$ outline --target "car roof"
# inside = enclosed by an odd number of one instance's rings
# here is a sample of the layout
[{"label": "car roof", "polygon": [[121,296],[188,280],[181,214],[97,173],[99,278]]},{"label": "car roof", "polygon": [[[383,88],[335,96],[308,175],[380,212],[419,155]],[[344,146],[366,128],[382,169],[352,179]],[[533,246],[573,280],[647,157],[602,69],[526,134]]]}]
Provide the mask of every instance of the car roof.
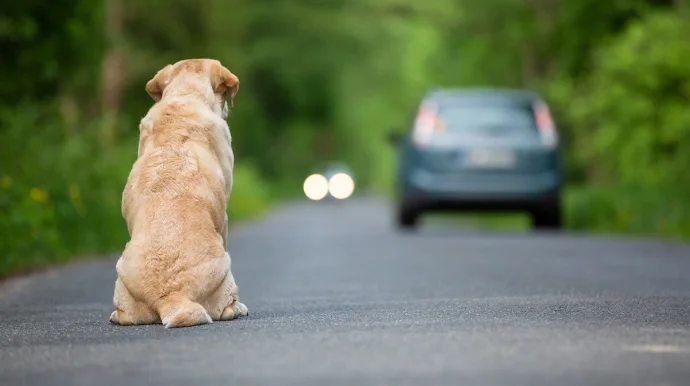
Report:
[{"label": "car roof", "polygon": [[423,99],[436,101],[439,105],[450,105],[470,103],[491,103],[515,105],[530,105],[534,102],[542,99],[539,94],[533,91],[525,89],[503,88],[484,88],[479,87],[475,88],[439,88],[428,90]]}]

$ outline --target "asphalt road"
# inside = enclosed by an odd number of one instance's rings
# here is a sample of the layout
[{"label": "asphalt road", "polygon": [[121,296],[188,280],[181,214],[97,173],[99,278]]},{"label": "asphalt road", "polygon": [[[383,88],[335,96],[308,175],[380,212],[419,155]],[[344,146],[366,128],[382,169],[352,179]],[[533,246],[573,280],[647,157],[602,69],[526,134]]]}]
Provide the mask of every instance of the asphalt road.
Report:
[{"label": "asphalt road", "polygon": [[118,327],[108,323],[114,279],[114,258],[79,263],[69,267],[7,282],[0,286],[0,384],[5,385],[276,385],[584,385],[690,385],[690,245],[645,240],[520,232],[502,233],[427,225],[417,235],[398,235],[391,226],[388,206],[373,199],[360,199],[331,206],[306,203],[291,204],[256,222],[234,228],[229,238],[235,276],[250,313],[248,318],[185,329],[166,330],[161,326]]}]

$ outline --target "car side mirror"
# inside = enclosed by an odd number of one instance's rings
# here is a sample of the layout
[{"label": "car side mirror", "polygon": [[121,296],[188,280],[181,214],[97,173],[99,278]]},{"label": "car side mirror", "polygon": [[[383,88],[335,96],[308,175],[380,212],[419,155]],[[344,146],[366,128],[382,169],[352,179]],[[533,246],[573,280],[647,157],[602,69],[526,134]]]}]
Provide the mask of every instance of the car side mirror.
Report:
[{"label": "car side mirror", "polygon": [[397,145],[401,143],[403,141],[404,135],[401,133],[394,130],[391,130],[388,134],[388,142],[393,145]]}]

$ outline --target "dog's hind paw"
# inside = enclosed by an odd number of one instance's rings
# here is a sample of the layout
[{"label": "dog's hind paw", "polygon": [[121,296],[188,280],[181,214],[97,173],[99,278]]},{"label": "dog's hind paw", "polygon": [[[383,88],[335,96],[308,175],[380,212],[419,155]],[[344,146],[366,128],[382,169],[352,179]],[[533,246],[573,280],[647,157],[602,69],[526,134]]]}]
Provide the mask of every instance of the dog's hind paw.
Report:
[{"label": "dog's hind paw", "polygon": [[235,305],[235,312],[239,314],[241,316],[248,316],[248,308],[245,304],[238,301],[237,301]]},{"label": "dog's hind paw", "polygon": [[225,308],[220,318],[220,320],[226,321],[235,319],[241,316],[248,316],[248,309],[246,305],[238,301],[236,301],[230,305]]}]

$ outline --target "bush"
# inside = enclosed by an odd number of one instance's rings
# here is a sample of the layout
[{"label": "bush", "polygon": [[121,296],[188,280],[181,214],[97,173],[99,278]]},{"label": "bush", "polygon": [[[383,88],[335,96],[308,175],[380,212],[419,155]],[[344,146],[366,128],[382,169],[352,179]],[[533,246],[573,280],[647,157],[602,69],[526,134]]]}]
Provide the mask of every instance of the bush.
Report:
[{"label": "bush", "polygon": [[544,86],[545,93],[553,102],[566,127],[570,138],[569,165],[572,174],[594,185],[572,188],[567,193],[567,226],[574,229],[690,238],[690,201],[686,198],[690,187],[690,175],[685,171],[690,161],[690,48],[679,36],[688,36],[690,32],[681,15],[668,11],[649,13],[632,23],[619,35],[601,45],[595,52],[590,72],[579,81],[563,77],[554,78]]},{"label": "bush", "polygon": [[558,86],[551,86],[554,96],[573,131],[575,139],[573,152],[590,172],[590,176],[607,183],[633,185],[652,186],[672,183],[690,187],[690,178],[685,169],[690,161],[690,48],[680,36],[688,36],[690,30],[680,15],[669,12],[653,13],[631,24],[625,32],[597,50],[591,73],[580,84],[557,82]]},{"label": "bush", "polygon": [[[77,129],[61,124],[61,119],[54,109],[33,105],[24,105],[17,108],[0,110],[0,125],[2,136],[2,150],[0,154],[0,226],[0,277],[23,271],[71,260],[79,256],[117,251],[121,249],[128,239],[126,224],[121,214],[121,194],[131,167],[136,158],[136,138],[104,149],[98,142],[99,122],[84,125]],[[241,165],[236,168],[230,212],[232,218],[250,218],[266,208],[267,187],[251,167]]]},{"label": "bush", "polygon": [[230,221],[237,220],[252,219],[261,214],[266,210],[269,199],[269,190],[266,184],[261,178],[256,170],[253,166],[249,165],[236,164],[234,169],[233,178],[233,188],[228,206],[228,214]]},{"label": "bush", "polygon": [[568,188],[565,199],[566,223],[569,229],[604,232],[666,237],[684,239],[690,238],[690,207],[685,196],[682,192],[673,189],[663,190],[625,186],[608,187],[596,186],[585,186]]},{"label": "bush", "polygon": [[126,241],[127,231],[120,213],[120,194],[130,166],[136,154],[136,148],[114,148],[102,152],[97,141],[98,124],[90,124],[72,132],[60,123],[61,119],[54,109],[34,105],[23,105],[17,108],[0,110],[0,124],[3,136],[3,148],[0,161],[4,168],[0,171],[0,277],[16,271],[40,267],[49,263],[67,261],[74,255],[117,250]]}]

